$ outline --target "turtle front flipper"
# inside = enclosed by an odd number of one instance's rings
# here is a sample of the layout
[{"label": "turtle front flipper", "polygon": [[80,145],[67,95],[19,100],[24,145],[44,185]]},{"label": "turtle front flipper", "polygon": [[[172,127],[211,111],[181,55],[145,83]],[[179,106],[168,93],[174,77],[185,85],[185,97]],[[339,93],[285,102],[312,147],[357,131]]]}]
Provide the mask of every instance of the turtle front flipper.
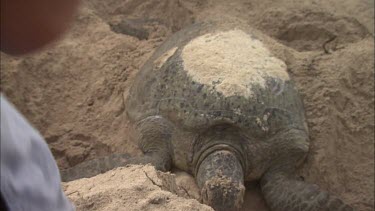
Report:
[{"label": "turtle front flipper", "polygon": [[346,204],[340,199],[331,195],[326,192],[321,190],[317,185],[304,182],[293,173],[293,171],[287,171],[282,167],[276,169],[270,170],[261,178],[261,188],[266,201],[272,211],[292,211],[296,210],[301,211],[305,210],[314,211],[351,211],[354,209]]},{"label": "turtle front flipper", "polygon": [[198,169],[196,177],[198,185],[201,189],[201,196],[203,203],[213,207],[217,211],[238,210],[242,205],[245,191],[244,182],[244,176],[243,169],[235,154],[227,150],[220,150],[212,153],[203,160]]},{"label": "turtle front flipper", "polygon": [[66,182],[82,178],[88,178],[108,171],[118,167],[125,166],[129,164],[150,164],[154,166],[158,170],[166,170],[164,166],[170,166],[170,159],[163,159],[167,156],[160,154],[152,153],[148,153],[143,156],[139,157],[133,157],[128,154],[116,154],[87,161],[79,164],[71,168],[65,169],[60,171],[62,181]]},{"label": "turtle front flipper", "polygon": [[157,169],[155,170],[166,171],[170,170],[172,163],[172,159],[170,153],[170,146],[169,148],[171,133],[171,124],[166,120],[160,116],[150,116],[143,119],[136,124],[135,131],[137,135],[137,141],[144,155],[145,156],[137,157],[131,156],[127,154],[116,154],[84,162],[69,169],[63,170],[61,172],[62,181],[69,181],[81,178],[90,177],[100,174],[115,168],[129,164],[151,164]]}]

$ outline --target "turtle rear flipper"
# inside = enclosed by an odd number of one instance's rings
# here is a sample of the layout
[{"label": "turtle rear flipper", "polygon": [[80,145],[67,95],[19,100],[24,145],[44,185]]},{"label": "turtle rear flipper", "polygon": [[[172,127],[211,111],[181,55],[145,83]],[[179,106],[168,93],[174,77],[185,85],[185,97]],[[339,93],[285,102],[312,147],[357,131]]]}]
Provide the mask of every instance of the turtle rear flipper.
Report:
[{"label": "turtle rear flipper", "polygon": [[66,182],[82,178],[88,178],[108,171],[118,167],[125,166],[129,164],[150,164],[154,166],[157,170],[166,171],[170,169],[171,163],[169,156],[165,156],[161,153],[148,153],[143,156],[139,156],[135,157],[128,154],[116,154],[87,161],[79,164],[71,168],[60,171],[62,181]]},{"label": "turtle rear flipper", "polygon": [[315,211],[353,211],[354,209],[338,198],[330,195],[326,192],[321,190],[317,185],[304,182],[292,173],[284,170],[271,170],[265,174],[261,180],[261,188],[266,201],[272,211],[306,210]]}]

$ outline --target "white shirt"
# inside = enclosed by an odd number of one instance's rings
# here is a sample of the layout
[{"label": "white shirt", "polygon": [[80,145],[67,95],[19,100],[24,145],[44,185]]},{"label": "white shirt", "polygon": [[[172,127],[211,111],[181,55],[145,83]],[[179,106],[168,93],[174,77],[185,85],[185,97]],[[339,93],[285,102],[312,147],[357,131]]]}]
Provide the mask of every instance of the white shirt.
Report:
[{"label": "white shirt", "polygon": [[71,211],[76,209],[73,206],[64,194],[61,188],[59,171],[53,156],[44,140],[41,136],[27,121],[6,99],[3,95],[0,96],[1,112],[1,140],[0,138],[1,159],[0,163],[1,193],[8,208],[12,211]]}]

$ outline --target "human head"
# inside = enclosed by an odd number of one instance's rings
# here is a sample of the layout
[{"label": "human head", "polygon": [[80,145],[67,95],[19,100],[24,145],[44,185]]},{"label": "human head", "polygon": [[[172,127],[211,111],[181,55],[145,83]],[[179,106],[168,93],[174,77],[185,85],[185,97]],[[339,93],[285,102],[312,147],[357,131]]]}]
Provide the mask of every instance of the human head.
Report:
[{"label": "human head", "polygon": [[0,18],[1,34],[1,41],[0,50],[7,54],[16,55],[21,55],[32,52],[43,47],[52,41],[58,38],[67,28],[72,19],[78,4],[78,0],[32,0],[28,1],[20,0],[1,0],[1,14]]}]

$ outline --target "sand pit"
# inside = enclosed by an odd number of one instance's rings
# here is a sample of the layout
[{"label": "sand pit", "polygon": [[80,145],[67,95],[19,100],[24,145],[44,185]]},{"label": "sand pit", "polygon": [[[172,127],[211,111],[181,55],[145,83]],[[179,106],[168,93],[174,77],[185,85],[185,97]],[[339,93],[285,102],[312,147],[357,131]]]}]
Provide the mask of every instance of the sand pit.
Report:
[{"label": "sand pit", "polygon": [[[158,46],[171,34],[194,22],[215,20],[225,23],[241,23],[261,31],[280,43],[289,47],[288,51],[278,53],[281,60],[285,62],[290,77],[295,80],[304,101],[311,141],[311,149],[307,160],[300,173],[304,178],[341,197],[359,211],[374,211],[374,39],[374,2],[369,0],[309,0],[303,1],[281,0],[276,1],[266,0],[232,0],[183,1],[167,0],[125,1],[113,0],[105,1],[93,0],[83,2],[70,31],[64,38],[44,51],[22,58],[16,58],[1,54],[1,90],[45,137],[61,169],[101,156],[125,152],[135,155],[141,154],[131,135],[124,104],[135,74]],[[64,184],[66,192],[77,204],[78,210],[121,210],[125,205],[150,210],[163,210],[167,208],[179,210],[209,210],[204,206],[187,198],[199,198],[196,189],[192,188],[191,182],[182,182],[177,179],[178,189],[186,190],[184,195],[171,189],[162,189],[145,177],[141,170],[153,172],[148,166],[119,169],[104,175]],[[247,184],[244,210],[267,211],[256,183]],[[140,198],[135,194],[136,188],[124,186],[125,181],[136,181],[147,185],[139,192],[148,197]],[[120,175],[129,175],[124,181]],[[117,194],[130,191],[129,195]],[[150,203],[154,200],[160,204]]]}]

